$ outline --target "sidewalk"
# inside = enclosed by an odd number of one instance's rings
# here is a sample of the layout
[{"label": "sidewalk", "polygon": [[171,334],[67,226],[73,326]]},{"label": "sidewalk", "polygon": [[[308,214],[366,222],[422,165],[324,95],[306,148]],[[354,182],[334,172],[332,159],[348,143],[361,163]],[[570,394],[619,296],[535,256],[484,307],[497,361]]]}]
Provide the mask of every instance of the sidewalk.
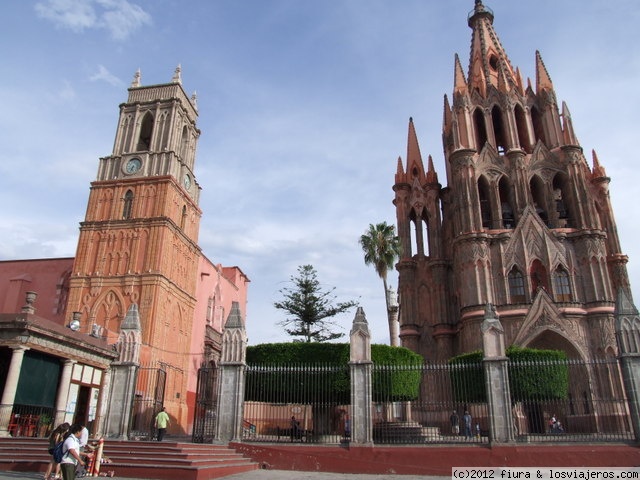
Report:
[{"label": "sidewalk", "polygon": [[[280,470],[255,470],[255,471],[223,477],[221,480],[450,480],[450,477],[441,476],[405,475],[399,475],[377,474],[373,475],[365,474],[346,474],[336,473],[314,472],[284,471]],[[0,480],[42,480],[42,474],[30,472],[0,472]],[[116,475],[113,479],[122,480],[137,480],[128,478],[119,477]]]}]

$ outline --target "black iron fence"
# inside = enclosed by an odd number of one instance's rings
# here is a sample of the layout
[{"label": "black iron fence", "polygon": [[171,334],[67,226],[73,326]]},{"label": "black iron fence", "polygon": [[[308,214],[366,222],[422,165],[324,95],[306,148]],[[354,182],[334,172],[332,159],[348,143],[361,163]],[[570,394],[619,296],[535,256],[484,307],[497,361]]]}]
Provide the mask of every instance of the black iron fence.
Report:
[{"label": "black iron fence", "polygon": [[209,443],[213,441],[216,431],[217,407],[217,395],[218,367],[206,367],[200,368],[198,372],[198,379],[192,438],[193,443]]},{"label": "black iron fence", "polygon": [[[617,359],[608,358],[588,361],[573,360],[537,362],[511,361],[507,363],[513,431],[515,441],[536,442],[559,442],[633,441],[634,435]],[[430,364],[415,366],[373,365],[371,377],[371,418],[373,439],[376,444],[485,443],[491,439],[491,423],[484,363],[466,364]],[[242,437],[244,441],[338,443],[350,440],[351,411],[350,398],[351,386],[348,366],[322,365],[247,366]],[[195,424],[202,439],[211,436],[215,418],[212,399],[204,396],[201,400]],[[211,377],[205,376],[198,382],[211,389]]]},{"label": "black iron fence", "polygon": [[246,370],[246,388],[244,409],[243,440],[248,441],[279,442],[331,443],[338,443],[350,437],[350,386],[348,366],[322,365],[276,365],[274,366],[248,366]]},{"label": "black iron fence", "polygon": [[129,430],[129,438],[138,439],[152,439],[155,431],[154,425],[155,415],[161,410],[164,400],[164,396],[166,380],[166,371],[161,368],[155,367],[142,366],[138,368],[136,375],[136,392],[133,400],[131,420]]},{"label": "black iron fence", "polygon": [[468,365],[429,364],[416,366],[404,366],[374,365],[372,374],[373,398],[375,412],[373,418],[373,439],[376,444],[452,443],[480,443],[488,441],[488,405],[484,396],[478,394],[478,386],[484,389],[482,365]]},{"label": "black iron fence", "polygon": [[597,441],[630,441],[635,439],[618,361],[614,357],[587,361],[575,360],[536,362],[509,362],[509,374],[515,433],[520,440],[534,441],[592,442]]},{"label": "black iron fence", "polygon": [[8,435],[16,437],[48,437],[54,427],[54,408],[33,405],[13,404],[15,405],[0,409],[9,417],[1,419],[1,423],[7,426]]}]

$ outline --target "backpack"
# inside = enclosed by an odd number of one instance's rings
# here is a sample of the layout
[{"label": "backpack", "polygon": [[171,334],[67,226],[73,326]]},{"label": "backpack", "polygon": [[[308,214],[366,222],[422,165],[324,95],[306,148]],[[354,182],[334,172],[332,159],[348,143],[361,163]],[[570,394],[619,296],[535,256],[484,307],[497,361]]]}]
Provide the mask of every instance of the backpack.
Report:
[{"label": "backpack", "polygon": [[59,441],[55,446],[53,450],[53,458],[56,464],[57,463],[61,463],[64,457],[65,453],[63,450],[64,441]]}]

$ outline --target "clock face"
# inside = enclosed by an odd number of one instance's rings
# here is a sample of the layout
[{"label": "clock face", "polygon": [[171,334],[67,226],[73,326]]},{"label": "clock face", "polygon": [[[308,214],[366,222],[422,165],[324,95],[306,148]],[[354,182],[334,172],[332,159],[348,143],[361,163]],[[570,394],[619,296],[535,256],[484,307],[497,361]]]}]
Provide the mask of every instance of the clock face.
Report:
[{"label": "clock face", "polygon": [[184,182],[184,185],[185,189],[189,190],[191,185],[191,177],[187,174],[185,174],[183,184]]},{"label": "clock face", "polygon": [[125,172],[128,174],[132,174],[136,172],[141,168],[142,164],[141,160],[138,158],[132,158],[126,163],[125,168]]}]

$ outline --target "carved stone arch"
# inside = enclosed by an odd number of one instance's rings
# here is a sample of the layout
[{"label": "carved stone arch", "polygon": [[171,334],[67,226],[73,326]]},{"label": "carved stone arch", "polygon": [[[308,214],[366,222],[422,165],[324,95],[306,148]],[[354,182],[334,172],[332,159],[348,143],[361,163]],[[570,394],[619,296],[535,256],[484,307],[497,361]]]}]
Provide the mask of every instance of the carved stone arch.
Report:
[{"label": "carved stone arch", "polygon": [[538,142],[533,149],[533,150],[529,164],[529,169],[534,170],[544,168],[558,170],[557,166],[560,164],[560,160],[554,153],[550,151],[544,143]]},{"label": "carved stone arch", "polygon": [[485,174],[482,174],[477,177],[477,188],[480,210],[481,219],[483,228],[491,228],[492,226],[493,213],[492,204],[492,194],[491,183]]},{"label": "carved stone arch", "polygon": [[154,125],[155,120],[153,114],[148,110],[143,116],[141,120],[139,129],[138,138],[136,145],[135,151],[147,151],[151,150],[152,140]]},{"label": "carved stone arch", "polygon": [[[556,306],[548,293],[542,289],[538,289],[532,304],[512,343],[519,346],[528,346],[541,345],[544,339],[549,346],[554,342],[542,335],[546,331],[558,334],[571,344],[572,348],[566,350],[570,358],[588,359],[589,348],[580,334],[576,321],[565,317]],[[538,342],[533,341],[540,337]]]},{"label": "carved stone arch", "polygon": [[630,316],[618,317],[616,329],[617,331],[619,347],[622,353],[640,353],[640,318],[636,315],[634,316]]},{"label": "carved stone arch", "polygon": [[514,105],[513,112],[516,128],[516,133],[519,147],[527,153],[530,154],[533,150],[533,144],[530,138],[528,124],[527,120],[529,109],[527,105],[523,105],[520,101],[516,100]]},{"label": "carved stone arch", "polygon": [[540,330],[534,337],[526,339],[524,343],[520,346],[524,347],[537,349],[556,350],[564,351],[569,359],[576,359],[585,360],[587,356],[581,349],[580,345],[578,344],[570,338],[566,337],[564,333],[550,326],[549,328]]},{"label": "carved stone arch", "polygon": [[125,300],[120,291],[113,289],[108,289],[98,296],[92,306],[89,317],[92,325],[88,325],[89,332],[93,324],[97,324],[106,331],[118,333],[120,329],[120,323],[124,318],[126,313],[125,304]]}]

